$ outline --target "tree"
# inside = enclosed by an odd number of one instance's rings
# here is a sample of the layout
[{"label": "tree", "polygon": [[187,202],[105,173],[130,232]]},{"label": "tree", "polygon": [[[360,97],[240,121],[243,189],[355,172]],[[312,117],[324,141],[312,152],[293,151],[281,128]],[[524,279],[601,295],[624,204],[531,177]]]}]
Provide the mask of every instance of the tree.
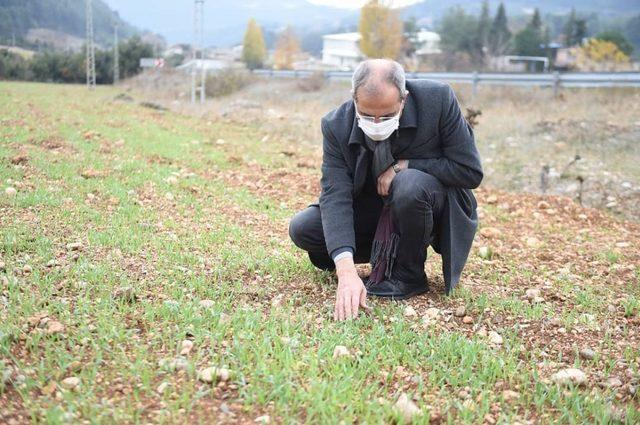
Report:
[{"label": "tree", "polygon": [[544,49],[540,46],[544,44],[544,33],[538,9],[536,8],[530,21],[523,30],[516,34],[514,41],[514,47],[515,51],[518,55],[533,56],[540,56],[544,55]]},{"label": "tree", "polygon": [[439,27],[439,31],[441,38],[441,46],[445,51],[453,53],[456,52],[465,52],[473,56],[477,51],[477,34],[469,30],[469,28],[478,28],[478,20],[472,15],[467,14],[462,7],[456,6],[447,10],[441,20]]},{"label": "tree", "polygon": [[505,54],[507,52],[512,35],[508,27],[508,22],[505,8],[503,3],[500,4],[492,24],[489,41],[491,55],[498,56]]},{"label": "tree", "polygon": [[401,51],[403,34],[402,29],[402,23],[397,12],[378,0],[371,0],[362,7],[359,25],[359,31],[361,35],[360,48],[364,55],[370,58],[384,58],[397,59]]},{"label": "tree", "polygon": [[619,70],[620,65],[629,62],[629,57],[620,50],[617,45],[612,42],[591,38],[578,51],[577,58],[577,62],[580,69],[584,70],[611,71]]},{"label": "tree", "polygon": [[609,41],[615,44],[625,55],[630,56],[634,50],[633,46],[620,31],[612,30],[608,30],[602,32],[595,36],[595,39],[606,41]]},{"label": "tree", "polygon": [[586,36],[587,32],[587,26],[586,19],[577,18],[575,8],[572,8],[570,13],[566,24],[564,30],[564,35],[567,46],[573,46],[581,43]]},{"label": "tree", "polygon": [[146,57],[155,57],[153,45],[143,42],[139,36],[135,36],[125,42],[120,44],[119,48],[120,58],[120,70],[122,78],[127,78],[136,75],[141,71],[140,64],[140,59]]},{"label": "tree", "polygon": [[242,58],[249,69],[256,69],[262,67],[265,61],[267,55],[265,43],[261,28],[253,18],[248,22],[248,26],[244,37]]},{"label": "tree", "polygon": [[292,69],[296,57],[300,52],[300,47],[299,42],[292,27],[289,26],[281,33],[277,41],[274,57],[275,69]]},{"label": "tree", "polygon": [[477,43],[482,59],[485,56],[489,49],[489,38],[491,30],[490,8],[488,0],[484,0],[482,6],[480,17],[478,21],[477,31],[476,38]]}]

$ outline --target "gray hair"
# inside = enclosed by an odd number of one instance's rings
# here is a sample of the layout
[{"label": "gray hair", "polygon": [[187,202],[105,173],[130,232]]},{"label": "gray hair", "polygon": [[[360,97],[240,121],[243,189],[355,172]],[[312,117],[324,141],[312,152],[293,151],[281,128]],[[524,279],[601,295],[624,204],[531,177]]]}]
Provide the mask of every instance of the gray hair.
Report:
[{"label": "gray hair", "polygon": [[402,66],[398,62],[391,60],[386,60],[388,63],[388,69],[382,74],[380,79],[372,80],[372,71],[371,60],[365,60],[358,65],[355,70],[352,77],[352,89],[351,93],[355,101],[358,89],[363,88],[371,95],[377,95],[380,91],[380,82],[388,83],[394,86],[398,89],[401,101],[405,98],[407,93],[405,72]]}]

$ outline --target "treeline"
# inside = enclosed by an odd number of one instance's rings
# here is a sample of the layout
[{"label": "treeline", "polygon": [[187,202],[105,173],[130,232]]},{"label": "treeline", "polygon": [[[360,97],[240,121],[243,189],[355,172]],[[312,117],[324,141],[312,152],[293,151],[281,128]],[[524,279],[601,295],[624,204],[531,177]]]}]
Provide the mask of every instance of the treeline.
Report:
[{"label": "treeline", "polygon": [[[6,50],[0,50],[0,79],[69,83],[81,83],[86,81],[86,65],[84,53],[61,52],[53,51],[35,54],[31,59],[27,59],[20,55]],[[154,49],[152,45],[143,42],[137,36],[119,44],[119,66],[121,79],[133,76],[140,72],[139,62],[142,57],[153,57]],[[96,62],[96,79],[98,84],[112,84],[114,76],[114,54],[112,50],[97,50],[95,54]]]},{"label": "treeline", "polygon": [[[21,44],[25,44],[24,39],[30,29],[39,28],[45,28],[58,31],[78,37],[84,37],[85,31],[85,14],[86,0],[0,0],[0,44],[10,44],[14,38]],[[96,40],[99,44],[110,44],[113,38],[113,25],[118,24],[121,37],[130,37],[136,33],[136,29],[121,19],[117,13],[112,11],[103,0],[94,0],[93,7],[94,28]]]},{"label": "treeline", "polygon": [[[589,37],[614,44],[621,53],[628,58],[634,50],[632,43],[624,34],[634,35],[638,30],[633,27],[640,22],[640,17],[629,19],[626,25],[618,29],[609,29],[596,34],[590,33],[587,18],[578,14],[575,9],[561,22],[544,22],[539,10],[535,9],[533,14],[527,22],[511,23],[505,7],[501,2],[494,15],[490,11],[489,2],[485,1],[479,16],[470,14],[460,7],[451,8],[443,17],[437,29],[441,37],[441,47],[448,55],[449,60],[453,62],[453,67],[458,68],[466,66],[481,67],[486,65],[489,58],[509,54],[527,56],[545,56],[552,60],[552,44],[561,45],[567,47],[578,46]],[[516,32],[511,28],[519,28]]]}]

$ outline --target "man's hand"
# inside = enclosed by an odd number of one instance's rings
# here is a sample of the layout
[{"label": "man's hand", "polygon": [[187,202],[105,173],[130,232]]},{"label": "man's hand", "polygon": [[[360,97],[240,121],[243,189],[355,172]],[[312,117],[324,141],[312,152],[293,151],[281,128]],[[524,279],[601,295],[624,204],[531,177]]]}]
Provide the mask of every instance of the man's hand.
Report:
[{"label": "man's hand", "polygon": [[[377,182],[377,191],[380,196],[388,196],[390,187],[393,180],[396,174],[393,167],[389,167],[386,171],[379,176]],[[404,169],[408,168],[408,160],[399,160],[398,163],[399,167],[404,170]]]},{"label": "man's hand", "polygon": [[338,282],[336,301],[334,312],[334,320],[341,321],[348,319],[357,317],[359,308],[361,307],[367,309],[369,308],[366,302],[366,289],[361,279],[358,275],[352,258],[343,258],[337,262],[336,267]]}]

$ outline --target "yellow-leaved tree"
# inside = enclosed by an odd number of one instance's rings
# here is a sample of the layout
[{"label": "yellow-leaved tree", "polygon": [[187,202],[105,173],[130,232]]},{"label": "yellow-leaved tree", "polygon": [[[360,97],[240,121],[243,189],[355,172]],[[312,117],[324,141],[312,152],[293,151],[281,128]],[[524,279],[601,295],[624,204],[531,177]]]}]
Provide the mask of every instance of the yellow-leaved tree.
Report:
[{"label": "yellow-leaved tree", "polygon": [[242,58],[248,68],[253,69],[261,68],[266,60],[267,53],[264,39],[262,31],[260,27],[254,19],[251,19],[248,24],[246,32],[244,37]]},{"label": "yellow-leaved tree", "polygon": [[362,7],[359,24],[359,31],[361,35],[360,48],[364,55],[370,58],[385,58],[396,59],[400,56],[403,34],[403,25],[398,13],[385,3],[378,0],[370,0]]},{"label": "yellow-leaved tree", "polygon": [[294,61],[300,52],[300,45],[298,40],[292,27],[288,26],[279,36],[276,45],[276,50],[274,54],[274,63],[275,69],[292,69]]},{"label": "yellow-leaved tree", "polygon": [[584,45],[577,50],[576,60],[578,68],[582,70],[595,71],[612,71],[623,70],[630,61],[628,55],[621,51],[617,45],[612,42],[593,38],[587,41]]}]

